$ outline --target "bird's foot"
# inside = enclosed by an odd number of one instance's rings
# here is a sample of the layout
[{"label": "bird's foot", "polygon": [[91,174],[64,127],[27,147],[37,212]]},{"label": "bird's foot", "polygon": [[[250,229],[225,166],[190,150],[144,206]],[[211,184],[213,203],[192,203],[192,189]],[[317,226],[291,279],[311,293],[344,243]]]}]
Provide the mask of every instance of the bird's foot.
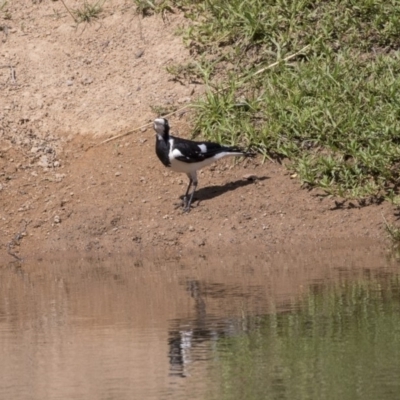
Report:
[{"label": "bird's foot", "polygon": [[191,207],[191,203],[190,205],[189,200],[187,196],[184,196],[183,199],[183,212],[187,213],[190,212]]},{"label": "bird's foot", "polygon": [[180,199],[180,201],[176,203],[174,203],[175,209],[181,208],[186,209],[187,207],[188,200],[187,197],[183,196],[181,196]]}]

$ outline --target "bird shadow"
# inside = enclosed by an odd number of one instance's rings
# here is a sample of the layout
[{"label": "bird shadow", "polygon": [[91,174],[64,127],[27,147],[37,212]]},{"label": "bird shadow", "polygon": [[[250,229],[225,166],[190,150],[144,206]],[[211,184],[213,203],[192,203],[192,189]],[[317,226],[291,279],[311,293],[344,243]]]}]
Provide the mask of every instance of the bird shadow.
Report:
[{"label": "bird shadow", "polygon": [[240,179],[233,182],[229,182],[223,185],[219,185],[209,186],[196,190],[193,201],[202,202],[200,201],[209,200],[224,194],[230,191],[253,184],[257,181],[262,181],[270,178],[266,176],[260,177],[255,177],[251,179]]}]

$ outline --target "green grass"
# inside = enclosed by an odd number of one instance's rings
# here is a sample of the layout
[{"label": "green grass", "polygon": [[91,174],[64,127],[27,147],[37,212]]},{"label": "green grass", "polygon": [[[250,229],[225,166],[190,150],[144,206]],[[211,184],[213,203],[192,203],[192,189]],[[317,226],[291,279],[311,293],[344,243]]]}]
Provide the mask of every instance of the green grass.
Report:
[{"label": "green grass", "polygon": [[90,3],[85,0],[83,3],[82,7],[74,11],[76,18],[78,22],[89,22],[93,20],[98,18],[103,9],[103,6],[106,0],[100,0],[94,3]]},{"label": "green grass", "polygon": [[2,16],[5,20],[9,20],[12,19],[11,14],[7,8],[8,2],[7,0],[1,0],[0,3],[0,16]]},{"label": "green grass", "polygon": [[398,378],[400,349],[400,304],[399,297],[400,283],[398,275],[381,273],[379,278],[364,277],[352,282],[343,279],[337,284],[312,284],[308,294],[299,304],[292,304],[291,312],[286,304],[285,312],[245,317],[238,322],[242,334],[230,335],[217,341],[213,349],[213,362],[210,374],[213,380],[219,382],[207,398],[220,399],[289,399],[293,400],[332,399],[394,399],[400,387]]},{"label": "green grass", "polygon": [[173,12],[172,6],[170,0],[158,0],[160,1],[152,0],[132,0],[135,5],[137,10],[143,17],[151,15],[155,13],[160,13],[164,18],[165,12]]},{"label": "green grass", "polygon": [[394,247],[398,250],[399,250],[400,242],[400,228],[392,224],[389,224],[383,214],[382,213],[383,223],[384,221],[385,230],[388,236],[391,240]]},{"label": "green grass", "polygon": [[91,3],[86,0],[84,0],[82,5],[79,8],[71,10],[66,4],[63,0],[61,0],[62,4],[77,24],[84,22],[89,23],[98,18],[102,11],[103,11],[103,7],[106,0],[99,0],[95,2]]},{"label": "green grass", "polygon": [[[181,68],[175,66],[173,71],[174,79],[185,81],[202,80],[207,86],[206,95],[194,104],[194,136],[201,133],[207,139],[253,147],[266,157],[287,159],[289,168],[297,172],[302,183],[309,187],[320,187],[328,194],[359,200],[364,205],[367,201],[381,201],[388,198],[395,203],[399,200],[398,194],[400,154],[400,2],[395,0],[340,0],[332,1],[312,0],[233,0],[228,2],[221,0],[190,1],[186,0],[171,0],[170,4],[184,10],[186,17],[192,20],[191,26],[182,32],[185,42],[195,56],[197,63]],[[308,45],[302,53],[271,68],[267,66],[296,52]]]}]

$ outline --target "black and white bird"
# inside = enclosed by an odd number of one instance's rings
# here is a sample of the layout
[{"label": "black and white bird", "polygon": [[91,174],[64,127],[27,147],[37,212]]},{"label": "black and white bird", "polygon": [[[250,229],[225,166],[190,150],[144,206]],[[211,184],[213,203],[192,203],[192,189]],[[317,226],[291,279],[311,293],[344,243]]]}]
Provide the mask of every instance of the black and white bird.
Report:
[{"label": "black and white bird", "polygon": [[[158,118],[154,120],[154,128],[156,132],[156,153],[161,162],[166,166],[177,172],[184,173],[189,177],[189,183],[186,192],[183,198],[183,203],[184,211],[190,211],[190,209],[194,194],[198,184],[197,175],[198,170],[226,156],[235,156],[254,157],[254,153],[244,151],[238,147],[230,147],[211,142],[198,142],[176,137],[170,135],[170,127],[167,119],[163,118]],[[193,184],[193,190],[188,199],[189,191]]]}]

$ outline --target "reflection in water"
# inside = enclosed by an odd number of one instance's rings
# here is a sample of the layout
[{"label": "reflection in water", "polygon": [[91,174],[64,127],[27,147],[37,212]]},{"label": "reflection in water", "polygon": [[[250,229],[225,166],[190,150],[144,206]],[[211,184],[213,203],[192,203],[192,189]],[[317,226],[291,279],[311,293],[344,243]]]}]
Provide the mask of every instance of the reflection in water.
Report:
[{"label": "reflection in water", "polygon": [[343,249],[338,253],[324,252],[248,257],[244,260],[236,256],[211,259],[198,258],[195,263],[180,261],[142,261],[139,268],[130,260],[61,261],[51,264],[0,267],[0,398],[25,399],[136,399],[260,399],[330,399],[393,399],[400,393],[400,272],[397,264],[392,265],[377,249]]},{"label": "reflection in water", "polygon": [[349,282],[316,288],[303,298],[301,308],[296,311],[279,314],[268,314],[254,320],[254,316],[247,317],[252,327],[246,335],[240,335],[219,341],[216,351],[220,356],[214,364],[213,373],[220,382],[217,399],[256,399],[260,398],[315,399],[327,398],[354,399],[389,399],[398,398],[400,391],[400,285],[399,274],[375,277],[354,282]]},{"label": "reflection in water", "polygon": [[206,306],[199,290],[199,282],[194,280],[187,282],[187,290],[195,301],[195,311],[196,315],[195,320],[196,329],[189,327],[182,327],[178,330],[169,332],[169,337],[168,341],[169,347],[169,356],[171,367],[171,374],[183,377],[188,376],[188,368],[191,361],[191,350],[194,342],[197,343],[209,339],[208,331],[205,326]]},{"label": "reflection in water", "polygon": [[190,376],[190,365],[194,362],[203,361],[212,358],[212,354],[208,350],[214,348],[218,340],[222,338],[237,335],[242,331],[243,326],[237,326],[238,317],[230,317],[216,316],[211,313],[207,313],[205,297],[209,301],[214,301],[220,299],[241,300],[245,299],[253,301],[262,301],[262,297],[258,293],[262,291],[262,287],[258,286],[253,286],[246,288],[252,292],[244,292],[236,285],[225,285],[214,283],[201,282],[197,280],[186,280],[186,290],[194,302],[193,308],[194,312],[190,319],[186,320],[174,320],[170,322],[171,328],[169,332],[169,353],[171,368],[171,374],[182,377],[186,377]]}]

